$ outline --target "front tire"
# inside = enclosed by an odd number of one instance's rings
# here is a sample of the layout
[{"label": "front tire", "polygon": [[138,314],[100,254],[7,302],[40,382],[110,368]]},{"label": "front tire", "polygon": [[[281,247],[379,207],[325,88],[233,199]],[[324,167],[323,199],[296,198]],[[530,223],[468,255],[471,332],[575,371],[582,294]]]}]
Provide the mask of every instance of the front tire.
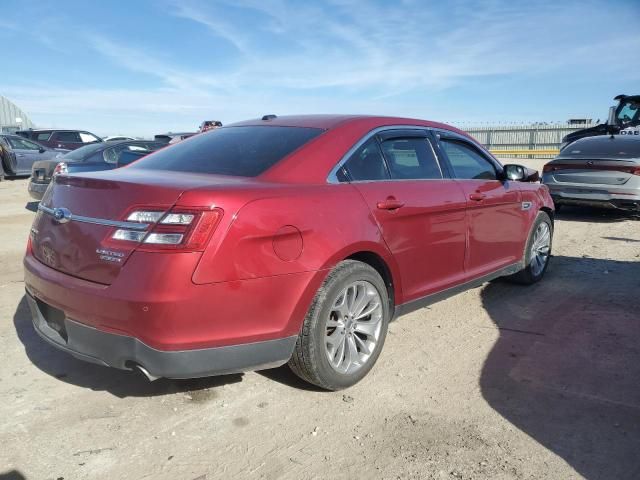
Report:
[{"label": "front tire", "polygon": [[524,256],[525,258],[525,268],[519,272],[508,278],[514,282],[526,285],[530,285],[541,280],[545,273],[548,266],[551,254],[553,235],[553,223],[549,215],[545,211],[540,211],[537,216],[534,222],[528,239],[526,244]]},{"label": "front tire", "polygon": [[306,316],[289,365],[293,372],[306,381],[327,390],[338,390],[352,386],[366,376],[377,360],[383,347],[390,318],[390,309],[388,293],[384,281],[375,269],[364,263],[352,260],[347,260],[338,264],[330,273],[318,291]]}]

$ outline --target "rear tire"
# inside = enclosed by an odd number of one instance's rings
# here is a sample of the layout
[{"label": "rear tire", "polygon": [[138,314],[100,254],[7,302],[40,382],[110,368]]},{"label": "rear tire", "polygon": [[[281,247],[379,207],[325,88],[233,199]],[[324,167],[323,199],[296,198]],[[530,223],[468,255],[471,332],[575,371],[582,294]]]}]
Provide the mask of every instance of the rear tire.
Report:
[{"label": "rear tire", "polygon": [[339,390],[352,386],[366,376],[377,360],[383,347],[390,318],[390,309],[388,293],[384,281],[375,269],[364,263],[352,260],[345,260],[337,265],[328,276],[318,291],[303,323],[289,366],[294,373],[304,380],[326,390]]},{"label": "rear tire", "polygon": [[525,268],[519,272],[507,278],[511,281],[526,285],[530,285],[541,280],[545,273],[548,266],[551,254],[553,235],[553,222],[546,212],[540,210],[534,222],[526,244],[524,256],[525,262]]}]

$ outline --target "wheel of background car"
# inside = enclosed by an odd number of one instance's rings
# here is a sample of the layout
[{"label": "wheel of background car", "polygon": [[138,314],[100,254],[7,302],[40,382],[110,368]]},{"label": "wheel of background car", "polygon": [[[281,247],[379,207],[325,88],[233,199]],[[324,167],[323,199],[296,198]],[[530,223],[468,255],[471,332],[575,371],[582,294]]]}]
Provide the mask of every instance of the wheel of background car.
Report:
[{"label": "wheel of background car", "polygon": [[553,235],[553,224],[548,214],[540,210],[533,224],[525,249],[525,267],[524,269],[508,278],[514,282],[527,285],[535,283],[541,280],[547,270],[551,254]]},{"label": "wheel of background car", "polygon": [[116,152],[116,148],[107,148],[103,153],[103,158],[106,163],[112,164],[116,164],[118,160],[120,152]]},{"label": "wheel of background car", "polygon": [[303,379],[324,389],[331,390],[339,390],[353,385],[359,381],[371,370],[378,358],[383,347],[390,318],[390,309],[388,293],[384,282],[376,270],[364,263],[352,260],[346,260],[337,265],[329,275],[319,290],[305,319],[289,364],[290,368]]}]

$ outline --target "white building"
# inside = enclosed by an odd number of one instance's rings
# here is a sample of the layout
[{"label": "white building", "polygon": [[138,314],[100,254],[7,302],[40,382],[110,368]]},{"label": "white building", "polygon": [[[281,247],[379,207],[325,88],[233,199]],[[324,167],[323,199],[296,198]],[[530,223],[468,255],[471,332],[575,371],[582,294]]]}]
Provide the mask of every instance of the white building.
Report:
[{"label": "white building", "polygon": [[0,95],[0,133],[5,132],[14,132],[23,129],[34,128],[34,124],[24,112],[13,103],[6,98]]}]

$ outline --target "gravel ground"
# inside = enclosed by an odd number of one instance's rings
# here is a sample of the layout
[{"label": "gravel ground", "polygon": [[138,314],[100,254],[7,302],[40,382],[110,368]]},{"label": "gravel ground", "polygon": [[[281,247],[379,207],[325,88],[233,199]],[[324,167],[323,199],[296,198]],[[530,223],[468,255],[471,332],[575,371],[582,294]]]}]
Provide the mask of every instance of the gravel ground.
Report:
[{"label": "gravel ground", "polygon": [[364,381],[345,392],[321,393],[300,382],[287,368],[191,381],[146,381],[142,376],[83,363],[43,343],[32,329],[23,290],[21,259],[32,217],[25,180],[0,182],[0,245],[0,440],[0,478],[46,479],[381,478],[460,479],[638,479],[640,474],[640,221],[616,213],[567,208],[557,217],[554,256],[544,281],[530,288],[495,281],[394,321],[378,364]]}]

